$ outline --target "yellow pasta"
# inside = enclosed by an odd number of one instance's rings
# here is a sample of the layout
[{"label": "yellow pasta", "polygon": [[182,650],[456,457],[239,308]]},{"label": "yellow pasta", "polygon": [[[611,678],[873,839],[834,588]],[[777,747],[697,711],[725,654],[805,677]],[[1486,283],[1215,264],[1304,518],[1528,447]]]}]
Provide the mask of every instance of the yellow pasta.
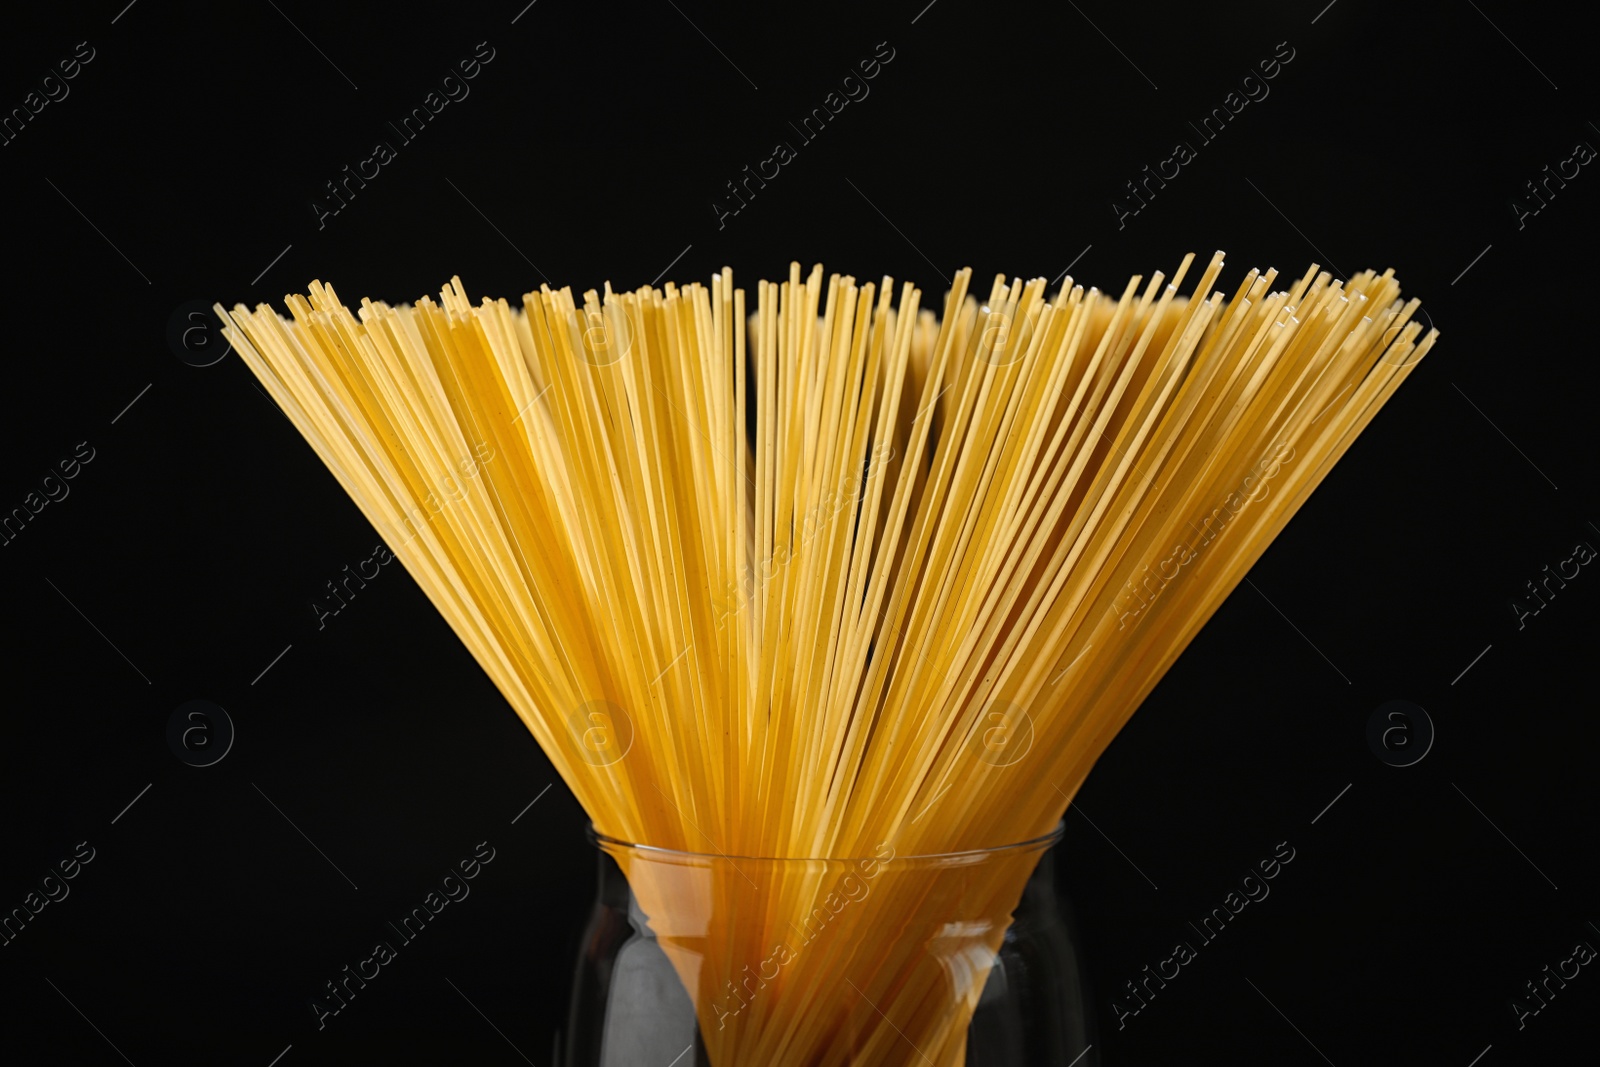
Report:
[{"label": "yellow pasta", "polygon": [[[963,270],[935,312],[915,287],[812,272],[758,285],[752,308],[726,268],[709,282],[620,293],[550,289],[472,305],[459,280],[412,307],[363,301],[354,313],[317,281],[280,316],[270,306],[221,308],[227,337],[504,693],[602,833],[623,841],[736,857],[909,856],[989,847],[1048,834],[1109,740],[1437,337],[1421,330],[1391,271],[1338,281],[1314,267],[1281,291],[1274,271],[1248,273],[1229,296],[1213,289],[1223,266],[1218,252],[1186,298],[1177,291],[1193,261],[1119,293],[999,277],[980,300]],[[814,904],[815,879],[778,876],[687,889],[639,875],[633,885],[651,911],[697,906],[735,917],[691,947],[662,939],[700,1010],[702,1035],[713,1064],[959,1063],[969,1005],[933,1007],[938,976],[911,966],[893,925],[861,918],[730,1029],[713,1001],[740,968],[767,955],[777,930]],[[872,984],[874,1005],[905,1042],[852,1017],[849,1060],[841,1050],[839,973]],[[966,890],[1008,912],[1028,872],[1003,866]],[[905,880],[873,905],[907,912],[944,906]]]}]

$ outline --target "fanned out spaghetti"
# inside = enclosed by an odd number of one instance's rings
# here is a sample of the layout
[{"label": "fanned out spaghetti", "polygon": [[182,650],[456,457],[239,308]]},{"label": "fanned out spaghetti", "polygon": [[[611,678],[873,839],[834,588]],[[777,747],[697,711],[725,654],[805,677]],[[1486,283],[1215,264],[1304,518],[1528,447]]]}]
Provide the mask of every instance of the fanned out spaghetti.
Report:
[{"label": "fanned out spaghetti", "polygon": [[[1223,265],[1218,252],[1188,298],[1177,291],[1193,261],[1114,296],[1067,281],[1050,300],[1044,280],[998,279],[980,302],[960,271],[936,315],[915,287],[812,272],[758,285],[753,309],[726,268],[709,284],[582,294],[544,287],[521,300],[470,302],[459,280],[412,307],[363,301],[353,314],[325,284],[287,298],[290,320],[266,306],[218,308],[229,340],[499,686],[602,833],[621,840],[732,857],[906,856],[984,848],[1047,834],[1117,730],[1438,336],[1422,332],[1391,271],[1338,281],[1314,266],[1284,291],[1254,270],[1229,295],[1213,290]],[[937,926],[940,895],[892,885],[821,953],[810,953],[732,1025],[717,999],[826,888],[770,867],[763,876],[704,885],[629,874],[648,914],[696,907],[736,918],[687,941],[662,940],[695,1002],[712,1064],[959,1063],[971,996],[953,1013],[935,991],[951,974],[913,965],[915,921]],[[962,888],[1010,912],[1033,857]],[[844,1003],[860,993],[882,1021]]]}]

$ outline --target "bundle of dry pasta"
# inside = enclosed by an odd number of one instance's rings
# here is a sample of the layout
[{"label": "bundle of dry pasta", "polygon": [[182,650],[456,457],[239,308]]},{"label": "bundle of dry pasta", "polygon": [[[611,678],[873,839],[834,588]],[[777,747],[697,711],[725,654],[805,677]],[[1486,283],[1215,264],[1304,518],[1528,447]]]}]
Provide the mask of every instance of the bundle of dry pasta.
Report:
[{"label": "bundle of dry pasta", "polygon": [[[1111,296],[1067,281],[1051,300],[1045,282],[998,279],[981,302],[958,273],[938,315],[922,307],[920,290],[813,272],[759,285],[752,310],[726,269],[709,284],[574,295],[566,289],[471,305],[459,281],[413,306],[363,302],[355,315],[319,282],[281,318],[270,307],[218,309],[228,338],[499,686],[601,831],[625,842],[743,857],[914,855],[994,846],[1048,833],[1110,739],[1438,335],[1424,337],[1391,272],[1336,280],[1313,267],[1286,289],[1252,270],[1229,296],[1213,289],[1223,265],[1217,253],[1187,299],[1177,291],[1192,262]],[[910,964],[902,926],[865,922],[830,951],[826,967],[796,968],[732,1031],[714,1003],[743,965],[765,957],[787,922],[815,904],[810,879],[689,887],[639,875],[634,886],[650,909],[717,908],[740,917],[669,951],[698,1008],[712,1063],[913,1062],[907,1043],[856,1032],[857,1059],[834,1058],[844,973],[913,1047],[957,1061],[967,1011],[922,1008],[940,978]],[[1026,868],[968,887],[1004,912],[1018,899]],[[906,885],[886,908],[938,910],[940,896]]]}]

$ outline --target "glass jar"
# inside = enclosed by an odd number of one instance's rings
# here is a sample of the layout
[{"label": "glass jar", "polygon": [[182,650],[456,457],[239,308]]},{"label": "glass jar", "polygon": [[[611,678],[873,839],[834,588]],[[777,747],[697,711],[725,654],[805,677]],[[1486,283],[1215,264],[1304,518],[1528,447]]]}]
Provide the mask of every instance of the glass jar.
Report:
[{"label": "glass jar", "polygon": [[1053,881],[1053,847],[1063,834],[1060,826],[1046,837],[991,849],[939,855],[897,855],[891,842],[858,859],[775,859],[682,852],[624,843],[590,831],[599,853],[599,892],[579,951],[565,1042],[565,1067],[1089,1067],[1098,1063],[1079,939]]}]

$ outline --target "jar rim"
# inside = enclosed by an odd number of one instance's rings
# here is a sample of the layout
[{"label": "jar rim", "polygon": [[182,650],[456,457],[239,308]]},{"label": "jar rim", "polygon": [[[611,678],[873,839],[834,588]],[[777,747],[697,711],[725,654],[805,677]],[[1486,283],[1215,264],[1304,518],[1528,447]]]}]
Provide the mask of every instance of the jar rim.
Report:
[{"label": "jar rim", "polygon": [[[876,855],[828,857],[731,855],[719,851],[708,853],[674,849],[626,841],[601,832],[590,822],[585,833],[595,846],[611,846],[641,853],[695,860],[740,860],[750,862],[795,863],[843,863],[882,862],[882,857]],[[990,847],[939,853],[925,853],[895,857],[896,864],[911,861],[959,861],[1033,849],[1044,851],[1058,843],[1064,835],[1064,818],[1049,832],[1026,840]]]}]

